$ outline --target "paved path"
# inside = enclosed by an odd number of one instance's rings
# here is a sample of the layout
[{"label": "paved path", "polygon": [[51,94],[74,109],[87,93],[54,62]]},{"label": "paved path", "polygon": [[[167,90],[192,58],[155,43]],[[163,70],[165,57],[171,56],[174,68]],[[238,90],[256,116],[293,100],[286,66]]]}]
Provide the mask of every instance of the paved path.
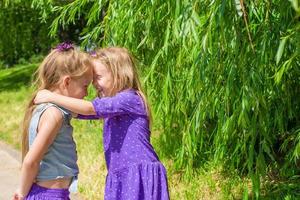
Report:
[{"label": "paved path", "polygon": [[3,200],[10,200],[13,194],[17,187],[20,175],[20,166],[21,156],[19,152],[13,149],[9,146],[1,142],[0,143],[0,199]]},{"label": "paved path", "polygon": [[[0,141],[0,200],[11,200],[11,198],[19,183],[20,172],[21,162],[21,156],[20,152],[17,151],[8,145]],[[71,198],[73,200],[82,200],[82,198],[77,195],[72,195]]]}]

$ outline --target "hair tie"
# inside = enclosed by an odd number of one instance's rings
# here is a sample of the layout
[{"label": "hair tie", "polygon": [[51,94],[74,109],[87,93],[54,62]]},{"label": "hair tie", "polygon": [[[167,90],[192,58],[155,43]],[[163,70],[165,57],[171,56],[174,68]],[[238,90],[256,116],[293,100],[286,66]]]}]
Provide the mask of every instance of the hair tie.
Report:
[{"label": "hair tie", "polygon": [[74,47],[72,43],[70,42],[64,42],[59,44],[54,48],[57,49],[59,51],[68,51],[70,49],[74,49]]},{"label": "hair tie", "polygon": [[89,52],[90,56],[95,57],[97,57],[97,55],[96,51],[91,51]]}]

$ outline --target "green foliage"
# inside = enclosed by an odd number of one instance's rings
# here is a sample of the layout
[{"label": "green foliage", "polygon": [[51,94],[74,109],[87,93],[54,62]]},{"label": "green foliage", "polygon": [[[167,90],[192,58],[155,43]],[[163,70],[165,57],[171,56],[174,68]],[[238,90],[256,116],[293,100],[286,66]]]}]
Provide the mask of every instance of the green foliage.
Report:
[{"label": "green foliage", "polygon": [[50,48],[53,41],[52,39],[49,39],[48,33],[49,33],[48,29],[49,23],[41,22],[39,11],[31,7],[31,1],[20,1],[5,1],[0,3],[0,10],[1,8],[0,17],[0,59],[7,64],[10,65],[17,63],[19,60],[23,64],[34,54],[48,52]]},{"label": "green foliage", "polygon": [[176,167],[186,170],[187,174],[196,166],[202,165],[207,159],[221,160],[247,174],[252,178],[254,198],[260,198],[260,177],[266,175],[269,169],[283,171],[292,168],[292,174],[299,174],[299,132],[300,100],[299,74],[300,30],[298,1],[225,1],[221,0],[209,1],[204,0],[164,1],[157,0],[151,1],[101,1],[75,0],[68,4],[57,7],[58,16],[53,22],[51,31],[54,35],[58,26],[71,23],[82,14],[88,23],[82,33],[83,45],[95,43],[100,46],[119,45],[128,47],[143,63],[141,70],[145,76],[144,82],[148,93],[151,98],[155,112],[155,122],[162,128],[161,141],[165,148],[164,155],[176,157]]},{"label": "green foliage", "polygon": [[[299,178],[294,175],[299,174],[300,122],[300,86],[300,25],[299,20],[300,12],[298,0],[246,1],[170,0],[134,1],[104,0],[96,1],[84,0],[64,1],[58,4],[49,0],[41,1],[35,0],[36,5],[45,13],[45,19],[54,13],[55,17],[51,27],[51,35],[56,36],[60,26],[65,27],[83,19],[86,23],[80,34],[83,46],[89,48],[95,44],[99,46],[119,45],[128,47],[141,62],[140,69],[144,76],[144,85],[151,100],[155,113],[154,123],[157,131],[161,133],[161,156],[176,158],[176,168],[184,170],[186,175],[191,175],[195,167],[201,166],[209,160],[225,162],[226,167],[238,169],[241,174],[248,174],[253,183],[252,198],[260,198],[262,185],[260,179],[274,172],[286,181],[294,179],[299,182]],[[245,189],[244,199],[250,198]]]}]

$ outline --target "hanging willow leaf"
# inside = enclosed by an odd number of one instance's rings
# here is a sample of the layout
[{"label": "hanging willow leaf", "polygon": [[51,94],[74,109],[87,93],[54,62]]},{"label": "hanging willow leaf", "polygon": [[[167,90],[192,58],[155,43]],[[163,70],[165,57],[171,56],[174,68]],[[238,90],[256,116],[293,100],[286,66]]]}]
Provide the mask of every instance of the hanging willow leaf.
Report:
[{"label": "hanging willow leaf", "polygon": [[284,49],[287,38],[285,38],[287,37],[283,38],[280,42],[276,55],[276,63],[278,66],[278,62],[279,63],[284,51]]},{"label": "hanging willow leaf", "polygon": [[287,71],[290,67],[293,60],[293,57],[288,60],[284,62],[284,63],[275,74],[275,81],[277,84],[280,83],[283,76]]},{"label": "hanging willow leaf", "polygon": [[296,12],[300,12],[300,9],[298,4],[298,0],[289,0],[291,3]]},{"label": "hanging willow leaf", "polygon": [[237,12],[240,17],[242,17],[243,13],[241,4],[240,0],[235,0],[235,5]]}]

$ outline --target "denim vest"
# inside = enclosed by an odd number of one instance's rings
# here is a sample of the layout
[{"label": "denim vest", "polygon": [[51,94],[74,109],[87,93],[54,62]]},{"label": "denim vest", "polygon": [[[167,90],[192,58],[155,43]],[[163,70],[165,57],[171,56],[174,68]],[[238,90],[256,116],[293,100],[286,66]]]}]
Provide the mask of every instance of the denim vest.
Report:
[{"label": "denim vest", "polygon": [[38,105],[33,112],[29,127],[29,149],[31,146],[36,136],[39,122],[41,116],[46,109],[52,106],[54,106],[59,109],[62,113],[63,117],[63,121],[62,125],[57,134],[53,142],[49,147],[47,151],[43,157],[40,163],[40,167],[36,179],[38,181],[52,180],[62,178],[73,178],[72,186],[77,177],[79,171],[77,163],[77,156],[76,145],[73,139],[73,128],[70,124],[71,116],[71,112],[54,104],[48,103]]}]

